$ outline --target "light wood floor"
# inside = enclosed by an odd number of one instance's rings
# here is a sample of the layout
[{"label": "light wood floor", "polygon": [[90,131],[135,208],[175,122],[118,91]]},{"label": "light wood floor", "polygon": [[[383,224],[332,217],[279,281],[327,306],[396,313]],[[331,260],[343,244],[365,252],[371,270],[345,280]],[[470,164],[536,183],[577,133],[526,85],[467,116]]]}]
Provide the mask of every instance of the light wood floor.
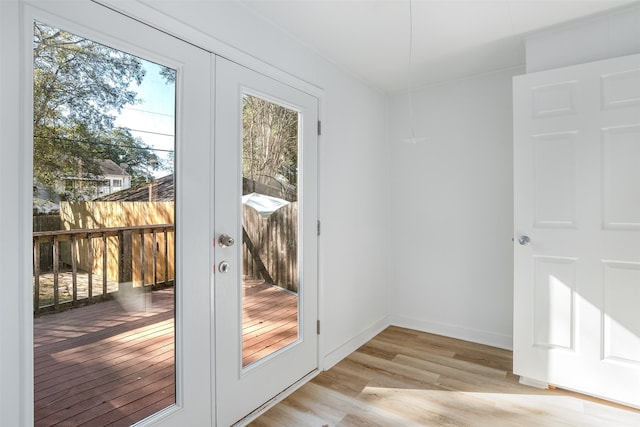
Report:
[{"label": "light wood floor", "polygon": [[319,375],[253,422],[251,426],[317,426],[582,426],[640,426],[640,411],[609,403],[582,395],[561,390],[541,390],[520,385],[516,376],[512,372],[512,352],[504,350],[396,327],[390,327],[329,370]]}]

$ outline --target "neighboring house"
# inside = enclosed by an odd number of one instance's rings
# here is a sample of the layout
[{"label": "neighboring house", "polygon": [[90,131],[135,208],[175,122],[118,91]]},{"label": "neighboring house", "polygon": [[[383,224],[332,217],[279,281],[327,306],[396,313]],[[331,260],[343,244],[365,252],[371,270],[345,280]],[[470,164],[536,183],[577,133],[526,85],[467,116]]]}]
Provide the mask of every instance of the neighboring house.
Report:
[{"label": "neighboring house", "polygon": [[144,183],[134,187],[123,189],[117,192],[115,190],[99,198],[99,201],[117,201],[140,202],[144,201],[155,202],[159,202],[174,201],[174,177],[171,173],[170,175],[155,179],[147,183]]},{"label": "neighboring house", "polygon": [[70,176],[64,178],[59,187],[61,192],[70,192],[78,194],[83,194],[83,198],[88,200],[111,194],[131,187],[131,177],[125,170],[110,159],[104,159],[98,161],[102,172],[101,176],[82,178]]},{"label": "neighboring house", "polygon": [[84,177],[68,176],[61,178],[54,188],[49,188],[35,182],[33,186],[34,205],[34,209],[40,213],[46,213],[58,211],[60,201],[70,197],[86,200],[91,200],[115,193],[127,189],[131,188],[131,177],[125,170],[110,159],[103,159],[98,161],[103,175],[92,177]]}]

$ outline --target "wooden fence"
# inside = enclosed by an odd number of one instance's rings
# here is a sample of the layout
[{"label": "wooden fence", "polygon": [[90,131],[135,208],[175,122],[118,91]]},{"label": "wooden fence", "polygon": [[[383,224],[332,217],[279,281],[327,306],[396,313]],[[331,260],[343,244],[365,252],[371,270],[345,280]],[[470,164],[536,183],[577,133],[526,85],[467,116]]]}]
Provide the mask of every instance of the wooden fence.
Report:
[{"label": "wooden fence", "polygon": [[[109,294],[131,289],[136,285],[142,287],[151,286],[155,288],[173,285],[173,249],[169,247],[168,242],[173,240],[174,230],[173,224],[159,224],[143,226],[117,227],[98,229],[33,232],[33,248],[34,276],[33,281],[34,313],[39,315],[42,311],[59,310],[84,302],[92,302],[108,298]],[[48,249],[47,243],[51,247],[53,263],[53,273],[45,273],[40,270],[40,260],[44,249]],[[115,263],[118,271],[114,282],[108,276],[109,268],[101,268],[95,272],[92,266],[96,263],[102,267]],[[68,262],[62,260],[60,249],[62,243],[68,243],[70,255]],[[133,274],[136,264],[140,270],[138,284],[134,283]],[[79,260],[83,257],[87,260],[85,267],[81,269]],[[151,273],[147,275],[145,268],[140,269],[140,265],[150,266]],[[137,251],[131,242],[139,242]]]},{"label": "wooden fence", "polygon": [[[110,293],[135,286],[172,286],[174,279],[174,202],[62,202],[60,212],[63,230],[33,232],[34,270],[34,310],[36,314],[49,309],[57,310],[83,301],[92,302],[97,298],[106,298]],[[243,205],[243,274],[260,279],[294,292],[298,292],[298,202],[292,202],[264,219],[254,208]],[[41,270],[42,257],[51,257],[52,266],[49,272]]]},{"label": "wooden fence", "polygon": [[268,282],[294,292],[298,292],[298,202],[293,202],[279,209],[266,218],[262,218],[256,210],[243,204],[243,274],[256,279],[263,279]]},{"label": "wooden fence", "polygon": [[[158,224],[174,224],[174,202],[97,202],[64,202],[59,205],[63,228],[69,230],[83,229],[81,230],[139,226],[148,227]],[[107,236],[108,245],[104,247],[100,245],[94,246],[92,259],[87,256],[86,241],[81,241],[77,261],[80,269],[87,271],[91,269],[96,274],[102,275],[105,268],[107,280],[117,281],[121,276],[121,271],[118,260],[118,249],[121,244],[131,245],[130,252],[138,254],[144,247],[145,253],[144,261],[137,257],[133,258],[131,282],[138,283],[144,282],[143,278],[150,278],[153,268],[160,268],[152,264],[153,254],[166,246],[168,250],[168,281],[174,276],[174,233],[169,233],[166,237],[162,234],[156,236],[156,241],[152,243],[149,236],[138,239],[125,234],[122,242],[118,236]],[[63,261],[69,265],[70,254],[64,254]],[[160,281],[165,282],[164,273],[160,273]],[[107,263],[100,262],[106,256]],[[106,255],[102,251],[107,250]]]},{"label": "wooden fence", "polygon": [[175,240],[174,229],[174,202],[95,202],[60,202],[59,230],[43,230],[42,220],[34,218],[33,248],[34,266],[33,290],[35,315],[44,311],[61,309],[83,302],[93,302],[125,289],[172,286],[174,281]]}]

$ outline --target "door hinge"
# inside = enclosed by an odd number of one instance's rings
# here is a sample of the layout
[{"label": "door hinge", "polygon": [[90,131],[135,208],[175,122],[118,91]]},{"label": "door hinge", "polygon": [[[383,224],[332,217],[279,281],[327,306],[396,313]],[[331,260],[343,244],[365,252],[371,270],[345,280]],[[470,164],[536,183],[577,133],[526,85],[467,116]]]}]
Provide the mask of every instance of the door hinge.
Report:
[{"label": "door hinge", "polygon": [[320,136],[321,134],[321,121],[318,121],[317,124],[317,135]]},{"label": "door hinge", "polygon": [[320,236],[321,232],[321,224],[319,220],[317,222],[317,235]]},{"label": "door hinge", "polygon": [[320,320],[317,320],[317,333],[319,336],[320,332]]}]

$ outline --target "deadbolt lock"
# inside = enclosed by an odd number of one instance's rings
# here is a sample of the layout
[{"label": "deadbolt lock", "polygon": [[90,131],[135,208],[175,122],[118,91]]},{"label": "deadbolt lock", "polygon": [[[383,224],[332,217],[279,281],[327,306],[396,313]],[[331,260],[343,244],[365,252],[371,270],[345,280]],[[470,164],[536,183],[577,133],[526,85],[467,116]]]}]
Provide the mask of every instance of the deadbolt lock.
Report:
[{"label": "deadbolt lock", "polygon": [[220,273],[226,273],[230,271],[230,266],[229,262],[225,261],[224,261],[219,264],[218,269]]}]

